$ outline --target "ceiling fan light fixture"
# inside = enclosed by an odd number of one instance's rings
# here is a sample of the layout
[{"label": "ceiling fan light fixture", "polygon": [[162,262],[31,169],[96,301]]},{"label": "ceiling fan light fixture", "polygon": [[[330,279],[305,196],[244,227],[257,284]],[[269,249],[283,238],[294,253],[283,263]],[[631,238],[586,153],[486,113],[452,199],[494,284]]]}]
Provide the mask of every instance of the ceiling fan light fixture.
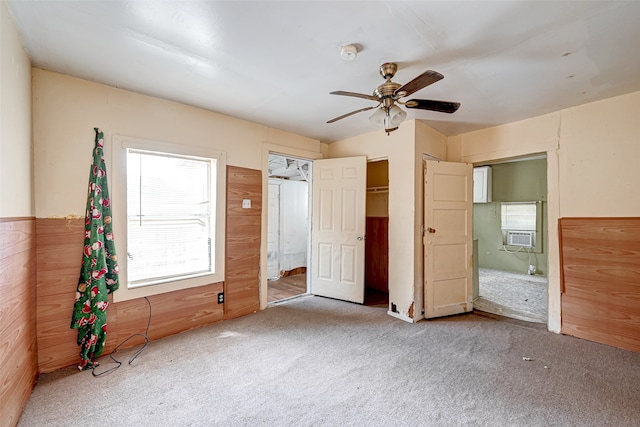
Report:
[{"label": "ceiling fan light fixture", "polygon": [[388,108],[380,107],[369,117],[370,122],[376,126],[380,127],[384,127],[385,131],[388,133],[397,129],[400,124],[406,119],[407,115],[408,114],[395,104]]},{"label": "ceiling fan light fixture", "polygon": [[392,117],[388,114],[387,114],[384,120],[384,129],[388,136],[390,134],[389,133],[398,129],[398,124],[394,123]]},{"label": "ceiling fan light fixture", "polygon": [[375,112],[369,117],[369,121],[376,126],[381,127],[384,125],[387,118],[387,113],[383,108],[379,108],[375,110]]},{"label": "ceiling fan light fixture", "polygon": [[[372,95],[343,91],[335,91],[330,94],[356,97],[378,102],[377,106],[366,107],[342,115],[326,122],[332,123],[361,112],[376,109],[369,119],[374,126],[383,127],[387,134],[397,129],[402,122],[407,118],[407,113],[398,105],[403,105],[408,108],[441,112],[452,114],[459,108],[460,103],[455,102],[420,99],[413,99],[403,102],[401,99],[443,79],[444,75],[432,70],[427,70],[403,85],[391,81],[397,70],[397,64],[388,62],[381,65],[380,74],[386,81],[375,89]],[[349,59],[349,51],[355,54],[362,47],[358,45],[341,45],[341,52],[344,59]]]},{"label": "ceiling fan light fixture", "polygon": [[407,115],[408,114],[396,105],[394,105],[389,108],[388,113],[389,120],[390,124],[396,127],[406,119]]},{"label": "ceiling fan light fixture", "polygon": [[392,132],[398,129],[397,125],[396,127],[390,128],[385,128],[385,131],[387,134],[388,135]]}]

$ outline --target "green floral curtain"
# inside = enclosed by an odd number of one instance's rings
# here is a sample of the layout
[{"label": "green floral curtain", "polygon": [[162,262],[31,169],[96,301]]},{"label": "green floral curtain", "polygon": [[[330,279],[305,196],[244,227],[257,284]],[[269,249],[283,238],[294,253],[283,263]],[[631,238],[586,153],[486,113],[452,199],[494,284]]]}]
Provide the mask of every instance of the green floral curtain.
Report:
[{"label": "green floral curtain", "polygon": [[95,360],[103,352],[107,331],[106,312],[108,305],[108,294],[118,289],[118,268],[112,229],[111,209],[103,151],[103,134],[98,128],[94,128],[96,135],[89,181],[86,213],[83,258],[72,317],[71,328],[78,329],[77,343],[81,348],[79,370],[86,370],[98,365]]}]

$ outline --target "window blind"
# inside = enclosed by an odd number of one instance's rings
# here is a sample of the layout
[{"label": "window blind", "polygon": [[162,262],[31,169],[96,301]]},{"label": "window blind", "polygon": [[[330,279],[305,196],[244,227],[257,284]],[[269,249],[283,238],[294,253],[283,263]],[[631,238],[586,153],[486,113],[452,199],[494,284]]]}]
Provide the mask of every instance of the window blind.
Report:
[{"label": "window blind", "polygon": [[501,226],[502,230],[511,230],[536,231],[537,207],[536,202],[528,202],[524,203],[501,203]]},{"label": "window blind", "polygon": [[129,149],[127,155],[127,176],[128,275],[129,287],[144,286],[172,278],[214,272],[213,234],[215,205],[214,184],[211,179],[215,176],[216,160],[189,157],[170,154]]}]

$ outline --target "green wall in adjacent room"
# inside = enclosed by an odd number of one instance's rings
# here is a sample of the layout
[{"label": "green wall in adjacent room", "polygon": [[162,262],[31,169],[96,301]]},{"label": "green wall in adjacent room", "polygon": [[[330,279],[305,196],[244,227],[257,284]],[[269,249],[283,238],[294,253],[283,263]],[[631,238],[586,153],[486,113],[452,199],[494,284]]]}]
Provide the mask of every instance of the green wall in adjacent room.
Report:
[{"label": "green wall in adjacent room", "polygon": [[[547,256],[547,201],[546,158],[532,160],[511,162],[491,165],[492,171],[492,181],[493,201],[489,203],[475,203],[473,217],[474,239],[478,239],[478,264],[480,268],[488,268],[527,274],[529,263],[536,265],[538,274],[546,276],[548,272]],[[501,217],[501,202],[531,202],[533,201],[541,202],[542,210],[542,228],[537,234],[537,238],[540,243],[540,253],[529,253],[523,248],[515,253],[510,253],[502,249]]]}]

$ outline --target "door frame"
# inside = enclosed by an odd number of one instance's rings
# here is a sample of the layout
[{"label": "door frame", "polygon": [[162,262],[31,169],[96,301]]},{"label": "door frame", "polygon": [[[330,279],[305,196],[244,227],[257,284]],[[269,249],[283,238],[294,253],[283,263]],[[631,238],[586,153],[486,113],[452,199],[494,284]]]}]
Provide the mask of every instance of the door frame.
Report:
[{"label": "door frame", "polygon": [[547,329],[552,332],[561,333],[561,300],[560,277],[560,254],[558,232],[558,220],[560,216],[559,156],[557,140],[549,140],[533,145],[526,145],[522,147],[512,148],[484,153],[477,153],[461,156],[461,161],[474,164],[491,162],[503,159],[546,153],[547,159],[547,221],[548,275],[548,310]]},{"label": "door frame", "polygon": [[[297,158],[311,162],[315,160],[324,158],[322,153],[269,143],[263,143],[262,148],[262,198],[263,202],[268,200],[268,162],[270,154]],[[268,304],[267,250],[268,209],[263,208],[262,212],[260,254],[259,297],[261,310],[266,309]],[[310,269],[311,253],[311,240],[309,234],[307,258],[307,268]],[[312,212],[312,187],[310,182],[309,191],[309,212]],[[307,277],[307,287],[309,283],[309,279]],[[311,214],[308,220],[311,221]],[[309,233],[312,232],[309,226]]]},{"label": "door frame", "polygon": [[[281,228],[280,203],[281,182],[282,181],[278,179],[268,178],[267,187],[272,185],[277,186],[278,190],[277,209],[278,214],[277,229],[277,242],[275,242],[277,246],[277,267],[276,269],[279,275],[280,269],[280,253],[282,245]],[[267,214],[267,236],[269,236],[270,230],[271,225],[269,215],[271,199],[269,197],[266,202]],[[272,279],[276,276],[269,274],[269,268],[268,264],[269,256],[269,239],[267,239],[267,280]]]},{"label": "door frame", "polygon": [[[547,282],[547,318],[545,322],[550,330],[549,326],[551,323],[551,313],[549,309],[549,305],[552,298],[550,294],[550,287],[551,279],[550,274],[551,270],[550,263],[551,265],[549,241],[552,222],[550,222],[550,199],[549,168],[549,152],[543,151],[541,152],[526,154],[504,158],[499,158],[473,163],[473,167],[484,166],[489,166],[518,161],[529,161],[544,158],[546,162],[546,168],[545,175],[547,191],[544,201],[547,203],[547,215],[540,218],[543,224],[546,222],[546,234],[541,235],[543,241],[542,250],[545,250],[545,254],[547,259],[547,270],[546,274]],[[555,224],[558,224],[556,219]],[[473,261],[476,262],[476,257]]]}]

